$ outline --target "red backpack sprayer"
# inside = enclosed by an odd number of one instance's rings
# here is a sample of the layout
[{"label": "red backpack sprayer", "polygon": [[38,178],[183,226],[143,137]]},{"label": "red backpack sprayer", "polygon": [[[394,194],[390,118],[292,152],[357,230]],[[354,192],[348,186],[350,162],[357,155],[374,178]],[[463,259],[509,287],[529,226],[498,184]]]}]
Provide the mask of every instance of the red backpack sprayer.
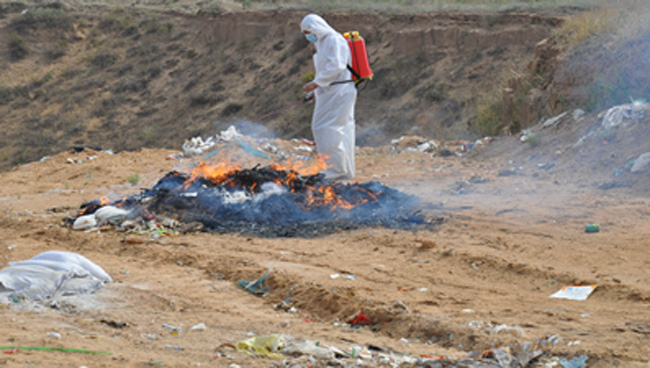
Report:
[{"label": "red backpack sprayer", "polygon": [[[365,40],[360,36],[358,31],[356,31],[343,33],[344,38],[348,41],[352,57],[352,65],[347,65],[348,70],[352,73],[352,79],[332,82],[331,85],[354,82],[357,87],[363,82],[367,80],[372,80],[374,75],[370,67],[365,42]],[[251,123],[256,123],[262,120],[290,109],[310,100],[314,97],[313,92],[310,92],[302,99],[294,103],[281,108],[277,110],[259,117],[251,121]]]}]

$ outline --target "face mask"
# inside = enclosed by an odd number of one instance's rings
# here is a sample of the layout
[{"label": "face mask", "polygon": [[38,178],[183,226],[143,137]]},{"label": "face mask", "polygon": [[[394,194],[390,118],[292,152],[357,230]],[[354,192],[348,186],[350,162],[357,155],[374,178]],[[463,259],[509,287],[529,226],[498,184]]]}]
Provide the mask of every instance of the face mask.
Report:
[{"label": "face mask", "polygon": [[315,43],[318,39],[316,35],[310,33],[305,35],[306,39],[310,42]]}]

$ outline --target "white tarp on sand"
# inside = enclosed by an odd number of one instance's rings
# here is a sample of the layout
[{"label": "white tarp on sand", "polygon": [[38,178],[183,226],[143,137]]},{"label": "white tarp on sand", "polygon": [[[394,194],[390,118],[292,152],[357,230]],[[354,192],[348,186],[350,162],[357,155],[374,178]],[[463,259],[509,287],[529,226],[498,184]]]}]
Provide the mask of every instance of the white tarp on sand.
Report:
[{"label": "white tarp on sand", "polygon": [[86,258],[75,253],[60,251],[47,251],[25,261],[10,262],[10,266],[0,271],[0,298],[11,297],[23,297],[34,300],[49,299],[56,295],[68,295],[92,293],[102,288],[104,284],[112,281],[111,277],[100,267]]}]

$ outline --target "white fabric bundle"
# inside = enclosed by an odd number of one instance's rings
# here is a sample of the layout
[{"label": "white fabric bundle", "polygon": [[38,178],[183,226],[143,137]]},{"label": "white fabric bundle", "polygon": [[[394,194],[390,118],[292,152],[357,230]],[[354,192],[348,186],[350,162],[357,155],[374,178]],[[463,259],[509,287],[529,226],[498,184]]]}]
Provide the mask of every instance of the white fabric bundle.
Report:
[{"label": "white fabric bundle", "polygon": [[47,251],[25,261],[10,262],[10,267],[0,270],[0,296],[17,297],[23,296],[33,300],[41,300],[50,298],[57,294],[64,295],[85,294],[94,292],[103,287],[104,283],[112,282],[112,278],[99,266],[79,254],[61,251]]}]

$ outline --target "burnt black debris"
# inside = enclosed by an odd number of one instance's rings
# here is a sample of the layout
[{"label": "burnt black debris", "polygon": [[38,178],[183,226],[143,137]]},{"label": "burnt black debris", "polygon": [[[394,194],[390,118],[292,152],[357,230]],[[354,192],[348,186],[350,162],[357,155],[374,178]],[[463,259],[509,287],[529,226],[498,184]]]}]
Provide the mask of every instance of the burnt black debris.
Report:
[{"label": "burnt black debris", "polygon": [[[142,217],[148,219],[159,217],[171,218],[185,224],[200,223],[203,231],[227,233],[234,232],[269,237],[316,237],[342,230],[379,226],[394,229],[410,230],[426,227],[427,223],[418,212],[418,198],[376,182],[345,184],[328,180],[321,174],[302,176],[293,171],[285,171],[270,167],[255,167],[251,169],[235,170],[226,176],[211,180],[205,177],[193,177],[187,174],[173,171],[167,174],[150,189],[143,190],[140,194],[110,203],[130,211],[130,217]],[[82,205],[80,216],[91,214],[104,205],[106,201],[97,200]]]}]

